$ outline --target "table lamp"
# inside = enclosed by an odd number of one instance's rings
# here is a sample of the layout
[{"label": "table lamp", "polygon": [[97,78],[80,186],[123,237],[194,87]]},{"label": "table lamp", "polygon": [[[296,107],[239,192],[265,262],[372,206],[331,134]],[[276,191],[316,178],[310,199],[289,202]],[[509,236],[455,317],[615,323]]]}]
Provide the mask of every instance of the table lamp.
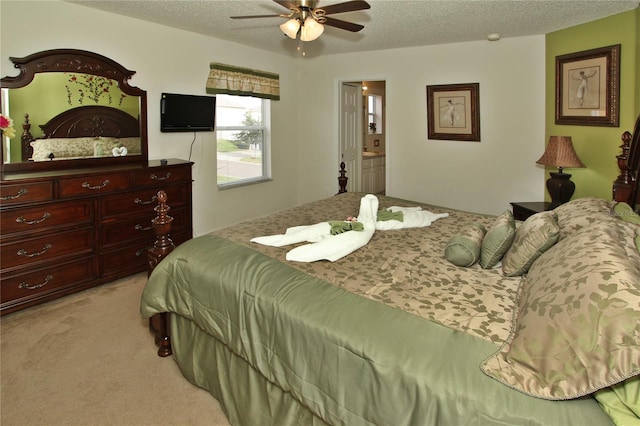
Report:
[{"label": "table lamp", "polygon": [[541,165],[558,167],[559,171],[550,173],[551,177],[546,182],[546,186],[551,198],[550,210],[560,205],[569,201],[575,190],[575,184],[570,180],[571,174],[563,173],[563,168],[583,168],[585,166],[578,157],[572,144],[572,138],[569,136],[551,136],[547,145],[544,153],[536,163]]}]

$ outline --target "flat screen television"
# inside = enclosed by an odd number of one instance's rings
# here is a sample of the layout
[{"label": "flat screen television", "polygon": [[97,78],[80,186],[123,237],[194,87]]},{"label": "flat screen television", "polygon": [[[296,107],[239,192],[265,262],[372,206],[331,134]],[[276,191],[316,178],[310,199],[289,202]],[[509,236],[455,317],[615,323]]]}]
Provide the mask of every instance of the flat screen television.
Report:
[{"label": "flat screen television", "polygon": [[181,132],[204,131],[213,131],[215,126],[215,116],[216,98],[212,96],[194,95],[162,93],[160,109],[161,127],[161,132]]}]

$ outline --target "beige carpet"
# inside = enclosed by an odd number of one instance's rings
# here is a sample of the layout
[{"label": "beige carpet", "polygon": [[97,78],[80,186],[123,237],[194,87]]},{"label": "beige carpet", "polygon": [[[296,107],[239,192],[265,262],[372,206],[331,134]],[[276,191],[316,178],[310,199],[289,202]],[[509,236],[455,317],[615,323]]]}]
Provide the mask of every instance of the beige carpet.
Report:
[{"label": "beige carpet", "polygon": [[181,374],[173,358],[157,358],[152,335],[148,332],[147,323],[139,314],[140,295],[146,280],[146,274],[139,274],[43,305],[5,316],[0,319],[0,378],[1,390],[0,421],[2,426],[25,425],[229,425],[217,401],[207,392],[189,383]]}]

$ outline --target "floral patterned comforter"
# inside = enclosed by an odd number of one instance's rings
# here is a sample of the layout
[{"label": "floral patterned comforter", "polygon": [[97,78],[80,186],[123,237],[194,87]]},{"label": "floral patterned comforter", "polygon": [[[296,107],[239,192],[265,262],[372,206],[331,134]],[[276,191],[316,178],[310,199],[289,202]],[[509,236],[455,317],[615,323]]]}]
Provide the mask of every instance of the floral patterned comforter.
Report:
[{"label": "floral patterned comforter", "polygon": [[382,196],[378,196],[381,209],[393,206],[419,206],[434,213],[448,212],[450,217],[442,218],[423,228],[386,231],[377,231],[366,246],[335,262],[322,261],[310,263],[289,262],[285,260],[285,254],[295,246],[271,247],[249,242],[252,237],[284,233],[288,227],[313,224],[331,220],[343,220],[358,213],[362,193],[347,193],[237,224],[212,233],[216,235],[252,248],[297,269],[348,291],[431,320],[446,326],[499,344],[506,340],[509,334],[513,309],[520,278],[503,277],[500,268],[484,270],[477,264],[468,268],[454,266],[444,258],[444,246],[466,223],[479,222],[490,228],[494,217],[459,211]]}]

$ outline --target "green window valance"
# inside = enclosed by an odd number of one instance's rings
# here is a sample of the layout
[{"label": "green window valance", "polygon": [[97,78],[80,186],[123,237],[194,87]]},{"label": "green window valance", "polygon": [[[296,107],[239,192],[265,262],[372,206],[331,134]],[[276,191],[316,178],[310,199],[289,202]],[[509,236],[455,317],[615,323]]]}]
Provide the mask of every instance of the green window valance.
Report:
[{"label": "green window valance", "polygon": [[274,100],[280,100],[279,89],[279,75],[273,73],[228,65],[219,63],[210,63],[210,71],[206,86],[206,92],[210,94],[224,94],[256,97]]}]

